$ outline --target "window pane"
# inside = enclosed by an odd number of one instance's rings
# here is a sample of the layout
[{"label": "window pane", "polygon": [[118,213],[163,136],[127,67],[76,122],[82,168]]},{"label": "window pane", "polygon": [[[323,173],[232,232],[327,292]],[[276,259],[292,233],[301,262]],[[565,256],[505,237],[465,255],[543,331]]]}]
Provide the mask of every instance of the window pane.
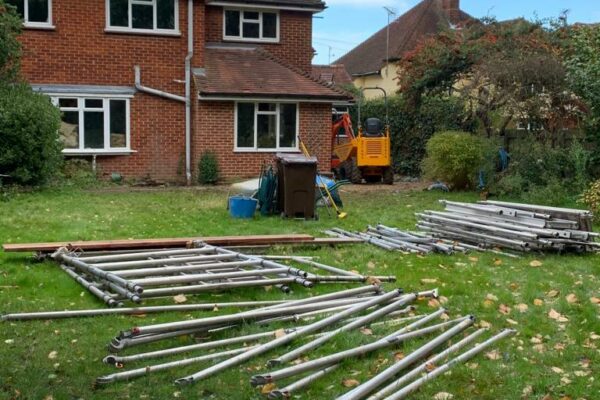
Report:
[{"label": "window pane", "polygon": [[132,27],[138,29],[153,29],[154,25],[153,20],[153,5],[132,4]]},{"label": "window pane", "polygon": [[275,112],[277,108],[276,104],[272,103],[259,103],[258,110],[262,112]]},{"label": "window pane", "polygon": [[27,1],[25,0],[7,0],[7,4],[9,4],[15,6],[19,15],[23,18],[24,16],[24,1]]},{"label": "window pane", "polygon": [[254,117],[255,107],[253,103],[238,103],[237,130],[237,147],[244,148],[254,148]]},{"label": "window pane", "polygon": [[85,99],[85,108],[103,108],[103,100],[101,99]]},{"label": "window pane", "polygon": [[277,14],[273,13],[263,13],[263,38],[277,38]]},{"label": "window pane", "polygon": [[296,127],[297,129],[296,120],[296,104],[282,104],[280,107],[280,147],[296,147],[296,134],[297,136]]},{"label": "window pane", "polygon": [[259,12],[253,12],[245,11],[244,14],[244,19],[249,20],[254,20],[258,21],[259,19]]},{"label": "window pane", "polygon": [[257,140],[258,148],[265,149],[272,149],[276,148],[276,115],[257,115]]},{"label": "window pane", "polygon": [[243,25],[243,37],[246,38],[259,38],[259,27],[260,27],[258,23],[250,23],[244,22]]},{"label": "window pane", "polygon": [[89,149],[104,149],[104,112],[84,112],[84,148]]},{"label": "window pane", "polygon": [[175,0],[157,0],[157,25],[158,29],[175,29]]},{"label": "window pane", "polygon": [[49,9],[48,0],[28,0],[29,7],[28,10],[28,20],[31,22],[49,22]]},{"label": "window pane", "polygon": [[225,14],[225,36],[231,36],[240,37],[240,11],[232,11],[228,10]]},{"label": "window pane", "polygon": [[129,26],[128,17],[128,0],[110,0],[110,26],[127,27]]},{"label": "window pane", "polygon": [[60,98],[58,103],[60,108],[77,108],[78,106],[78,100],[76,99]]},{"label": "window pane", "polygon": [[59,131],[60,139],[66,149],[75,149],[79,148],[79,113],[76,111],[68,111],[62,113],[60,126]]},{"label": "window pane", "polygon": [[124,148],[127,146],[126,139],[127,124],[126,117],[126,100],[110,100],[110,148]]}]

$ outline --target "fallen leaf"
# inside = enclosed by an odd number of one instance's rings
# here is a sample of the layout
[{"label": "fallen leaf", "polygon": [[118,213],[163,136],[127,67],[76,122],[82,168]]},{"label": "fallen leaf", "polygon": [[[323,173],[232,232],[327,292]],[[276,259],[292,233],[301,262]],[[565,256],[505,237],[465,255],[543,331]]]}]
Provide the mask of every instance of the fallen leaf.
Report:
[{"label": "fallen leaf", "polygon": [[[561,383],[563,383],[563,385],[568,385],[572,383],[572,382],[567,376],[563,376],[561,379]],[[565,397],[561,398],[561,400],[564,398]]]},{"label": "fallen leaf", "polygon": [[589,337],[590,337],[590,339],[594,340],[598,340],[600,339],[600,335],[596,334],[597,333],[592,332]]},{"label": "fallen leaf", "polygon": [[579,302],[575,294],[571,293],[565,297],[566,301],[571,304]]},{"label": "fallen leaf", "polygon": [[14,343],[14,339],[8,339],[3,342],[6,344],[12,344]]},{"label": "fallen leaf", "polygon": [[600,298],[595,297],[591,297],[590,300],[591,303],[594,304],[600,304]]},{"label": "fallen leaf", "polygon": [[487,300],[494,301],[498,301],[498,297],[492,294],[487,294],[486,297]]},{"label": "fallen leaf", "polygon": [[508,306],[504,304],[500,304],[498,310],[498,311],[504,315],[506,315],[510,314],[511,310],[512,309]]},{"label": "fallen leaf", "polygon": [[494,261],[494,265],[497,266],[503,265],[501,264],[503,263],[501,259],[495,259]]},{"label": "fallen leaf", "polygon": [[467,366],[468,368],[473,370],[478,368],[479,366],[479,364],[477,363],[468,363]]},{"label": "fallen leaf", "polygon": [[56,359],[58,354],[57,351],[52,351],[48,354],[48,358],[51,359]]},{"label": "fallen leaf", "polygon": [[468,257],[469,261],[474,262],[478,262],[479,260],[479,258],[475,257],[469,257],[469,259]]},{"label": "fallen leaf", "polygon": [[185,295],[181,294],[173,297],[174,302],[177,304],[181,304],[187,302],[187,298]]},{"label": "fallen leaf", "polygon": [[421,284],[434,284],[438,282],[438,280],[436,279],[425,278],[420,280]]},{"label": "fallen leaf", "polygon": [[529,385],[525,387],[522,392],[522,398],[525,398],[529,396],[533,393],[533,387],[530,385]]},{"label": "fallen leaf", "polygon": [[564,370],[558,367],[551,367],[551,370],[556,373],[559,374],[563,374],[564,372]]},{"label": "fallen leaf", "polygon": [[375,277],[371,276],[369,276],[365,282],[371,285],[380,285],[381,283],[381,281]]},{"label": "fallen leaf", "polygon": [[286,334],[285,329],[279,329],[274,332],[275,338],[279,338],[285,336]]},{"label": "fallen leaf", "polygon": [[556,297],[558,296],[560,292],[557,290],[551,290],[545,294],[547,295],[545,296],[552,298]]},{"label": "fallen leaf", "polygon": [[425,370],[428,372],[430,372],[436,369],[437,368],[435,364],[433,363],[427,363],[425,366]]},{"label": "fallen leaf", "polygon": [[550,318],[559,322],[568,322],[569,320],[569,319],[565,317],[554,309],[551,309],[548,314],[549,318]]},{"label": "fallen leaf", "polygon": [[493,350],[493,351],[485,353],[485,357],[489,359],[490,360],[497,360],[501,359],[501,356],[499,351],[497,350]]},{"label": "fallen leaf", "polygon": [[539,353],[543,353],[547,350],[546,349],[544,344],[537,344],[533,346],[533,350]]},{"label": "fallen leaf", "polygon": [[518,325],[518,322],[514,320],[510,319],[507,319],[506,322],[512,325]]},{"label": "fallen leaf", "polygon": [[263,394],[269,394],[269,393],[277,388],[275,383],[268,383],[262,387],[261,392]]},{"label": "fallen leaf", "polygon": [[440,302],[436,299],[433,298],[428,301],[428,306],[434,308],[438,308],[440,306]]},{"label": "fallen leaf", "polygon": [[361,383],[357,380],[348,378],[350,379],[343,379],[342,381],[342,385],[347,388],[358,386]]},{"label": "fallen leaf", "polygon": [[436,394],[433,397],[434,400],[450,400],[454,398],[454,395],[451,394],[446,392],[440,392]]},{"label": "fallen leaf", "polygon": [[516,305],[515,308],[522,313],[525,313],[528,309],[528,305],[523,303]]},{"label": "fallen leaf", "polygon": [[270,291],[272,290],[272,286],[270,284],[269,286],[265,286],[263,287],[265,291],[269,292]]},{"label": "fallen leaf", "polygon": [[363,334],[368,336],[373,335],[373,331],[371,329],[367,328],[362,328],[361,327],[360,332]]},{"label": "fallen leaf", "polygon": [[484,320],[480,320],[479,322],[479,326],[482,328],[486,328],[487,329],[491,328],[491,323],[488,322]]},{"label": "fallen leaf", "polygon": [[374,267],[376,267],[374,262],[370,261],[367,264],[367,268],[371,270],[374,269],[376,268]]},{"label": "fallen leaf", "polygon": [[397,361],[401,360],[406,357],[405,356],[404,353],[400,352],[396,352],[394,355],[394,359]]},{"label": "fallen leaf", "polygon": [[544,303],[544,301],[540,299],[534,299],[533,304],[536,306],[542,306]]},{"label": "fallen leaf", "polygon": [[553,347],[555,350],[560,351],[564,350],[565,349],[565,345],[562,343],[556,343]]},{"label": "fallen leaf", "polygon": [[529,265],[532,267],[540,267],[544,264],[540,261],[538,260],[534,260],[529,263]]}]

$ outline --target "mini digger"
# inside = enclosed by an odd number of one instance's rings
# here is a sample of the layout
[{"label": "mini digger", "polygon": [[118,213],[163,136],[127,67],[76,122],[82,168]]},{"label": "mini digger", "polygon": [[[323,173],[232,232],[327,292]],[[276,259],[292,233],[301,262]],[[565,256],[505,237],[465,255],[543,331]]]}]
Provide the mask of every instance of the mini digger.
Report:
[{"label": "mini digger", "polygon": [[332,125],[332,146],[334,154],[332,158],[332,170],[338,179],[345,179],[357,184],[364,182],[373,183],[382,182],[390,185],[394,183],[394,176],[391,158],[391,146],[387,92],[381,87],[367,87],[362,89],[361,93],[367,90],[379,90],[383,92],[386,112],[384,123],[378,118],[368,118],[363,126],[361,118],[361,100],[358,104],[358,134],[355,134],[349,114],[345,113],[338,116]]}]

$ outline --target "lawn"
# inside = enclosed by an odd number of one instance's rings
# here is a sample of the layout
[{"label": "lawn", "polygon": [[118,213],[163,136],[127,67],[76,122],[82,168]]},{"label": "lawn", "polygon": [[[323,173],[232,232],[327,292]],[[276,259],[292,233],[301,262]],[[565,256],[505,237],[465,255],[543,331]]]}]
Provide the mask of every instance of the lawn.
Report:
[{"label": "lawn", "polygon": [[[589,298],[599,297],[600,258],[596,256],[533,255],[514,259],[487,254],[414,256],[388,252],[366,245],[353,245],[336,248],[294,249],[296,254],[318,256],[320,261],[369,274],[397,275],[398,285],[407,291],[428,289],[438,285],[452,316],[473,314],[492,325],[494,332],[506,327],[517,328],[519,335],[498,345],[499,359],[490,360],[482,356],[431,383],[412,397],[416,399],[432,399],[437,392],[449,392],[457,399],[598,399],[600,394],[599,309]],[[443,194],[417,191],[355,192],[343,194],[349,216],[344,221],[329,217],[323,211],[319,222],[286,221],[276,217],[242,221],[230,220],[225,209],[226,191],[185,189],[136,192],[70,189],[18,194],[0,205],[0,243],[43,241],[253,234],[298,233],[318,234],[323,229],[336,226],[348,229],[363,229],[367,224],[380,222],[409,229],[415,225],[414,212],[440,207],[436,201],[443,196],[452,200],[475,201],[476,194]],[[190,318],[189,312],[144,317],[119,316],[42,322],[0,323],[0,399],[142,399],[200,398],[217,399],[259,399],[265,397],[247,383],[254,371],[266,371],[264,364],[275,352],[190,387],[175,387],[172,380],[202,369],[202,364],[99,388],[91,385],[97,376],[114,372],[114,368],[100,363],[106,354],[105,345],[118,331],[136,325]],[[37,263],[27,254],[0,254],[0,308],[6,312],[92,308],[103,306],[51,262]],[[392,362],[397,351],[408,352],[418,344],[408,342],[404,348],[383,350],[362,359],[346,361],[340,369],[310,386],[300,398],[307,399],[333,398],[347,390],[342,384],[343,378],[352,378],[362,382]],[[199,302],[283,298],[285,294],[259,289],[192,297]],[[356,333],[330,343],[310,356],[329,353],[373,338]],[[297,289],[292,297],[341,289],[350,286],[325,285],[310,289]],[[568,322],[558,322],[548,316],[552,309],[568,318]],[[279,247],[270,251],[275,254],[291,254],[291,248]],[[433,310],[426,303],[419,303],[419,314]],[[423,285],[421,279],[438,279],[436,285]],[[190,343],[190,338],[173,339],[174,344]],[[256,332],[257,327],[247,326],[239,332]],[[532,260],[542,261],[542,267],[529,266]],[[228,332],[217,337],[230,337],[238,332]],[[373,328],[375,335],[383,334],[385,330]],[[212,314],[197,312],[194,317]]]}]

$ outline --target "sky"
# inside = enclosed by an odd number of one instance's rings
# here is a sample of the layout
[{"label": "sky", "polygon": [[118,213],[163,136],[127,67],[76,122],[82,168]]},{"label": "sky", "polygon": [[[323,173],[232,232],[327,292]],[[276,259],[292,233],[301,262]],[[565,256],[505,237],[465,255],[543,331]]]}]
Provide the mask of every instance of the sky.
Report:
[{"label": "sky", "polygon": [[[383,7],[391,7],[400,15],[419,3],[420,0],[325,0],[328,7],[324,12],[315,15],[313,33],[313,46],[318,53],[313,61],[316,64],[329,64],[337,59],[379,30],[387,25],[388,16]],[[479,18],[489,16],[501,20],[523,17],[529,19],[557,17],[565,10],[569,10],[568,19],[569,23],[578,22],[590,23],[595,22],[600,22],[600,0],[461,0],[461,9],[475,17]]]}]

